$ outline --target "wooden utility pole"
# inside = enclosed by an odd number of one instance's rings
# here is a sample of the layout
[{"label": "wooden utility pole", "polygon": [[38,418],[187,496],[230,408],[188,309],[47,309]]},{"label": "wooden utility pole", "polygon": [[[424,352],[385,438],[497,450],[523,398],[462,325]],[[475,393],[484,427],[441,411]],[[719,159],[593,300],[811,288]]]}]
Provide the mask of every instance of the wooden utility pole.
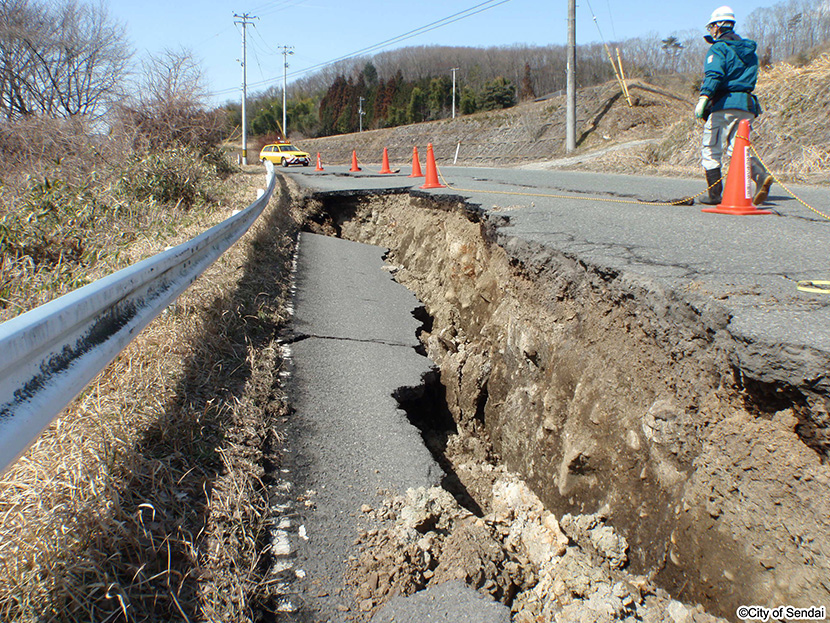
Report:
[{"label": "wooden utility pole", "polygon": [[576,88],[575,84],[576,62],[576,0],[569,0],[568,9],[568,31],[567,60],[566,121],[566,152],[573,152],[576,148]]}]

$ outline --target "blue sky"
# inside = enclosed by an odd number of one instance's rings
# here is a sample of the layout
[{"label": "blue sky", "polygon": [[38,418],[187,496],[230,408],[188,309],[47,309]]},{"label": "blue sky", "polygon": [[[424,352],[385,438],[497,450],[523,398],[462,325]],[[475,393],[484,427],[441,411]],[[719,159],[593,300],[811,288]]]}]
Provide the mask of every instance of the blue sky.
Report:
[{"label": "blue sky", "polygon": [[[275,84],[281,87],[283,71],[281,45],[294,46],[294,55],[289,57],[288,80],[309,68],[349,55],[456,15],[455,21],[439,27],[430,26],[415,36],[383,46],[377,51],[416,45],[455,45],[478,46],[521,44],[542,45],[567,43],[567,0],[358,0],[183,0],[108,0],[109,15],[126,26],[127,35],[138,55],[186,47],[200,60],[214,103],[240,99],[241,77],[241,30],[235,23],[234,13],[260,17],[248,31],[248,70],[249,94]],[[703,26],[717,3],[705,4],[683,0],[577,0],[577,43],[618,40],[656,33],[662,37],[694,28],[704,34]],[[775,1],[735,0],[728,4],[735,10],[741,33],[741,19],[758,8],[775,5]]]}]

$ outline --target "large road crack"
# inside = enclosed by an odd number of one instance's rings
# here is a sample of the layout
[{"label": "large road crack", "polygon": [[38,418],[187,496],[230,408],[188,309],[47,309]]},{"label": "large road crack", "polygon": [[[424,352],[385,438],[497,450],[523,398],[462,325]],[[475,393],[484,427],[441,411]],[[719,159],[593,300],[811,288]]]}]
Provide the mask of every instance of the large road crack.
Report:
[{"label": "large road crack", "polygon": [[302,333],[300,334],[295,334],[284,338],[279,342],[283,345],[290,345],[310,339],[316,339],[371,344],[394,347],[401,347],[409,349],[414,349],[412,344],[365,338],[360,338],[332,335],[323,335]]}]

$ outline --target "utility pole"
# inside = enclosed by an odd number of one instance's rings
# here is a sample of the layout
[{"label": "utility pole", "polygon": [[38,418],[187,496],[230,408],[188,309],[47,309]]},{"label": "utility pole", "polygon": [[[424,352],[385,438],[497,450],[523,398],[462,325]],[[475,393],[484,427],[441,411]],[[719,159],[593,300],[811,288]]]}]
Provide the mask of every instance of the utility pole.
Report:
[{"label": "utility pole", "polygon": [[456,115],[456,73],[460,68],[455,67],[451,69],[452,73],[452,118],[455,119]]},{"label": "utility pole", "polygon": [[282,52],[284,59],[283,93],[283,123],[282,127],[284,135],[284,139],[288,141],[287,130],[286,103],[287,73],[288,64],[287,59],[287,55],[294,55],[293,48],[295,46],[281,46],[283,51]]},{"label": "utility pole", "polygon": [[359,132],[362,132],[362,121],[363,117],[366,113],[363,110],[363,102],[365,101],[365,97],[359,96]]},{"label": "utility pole", "polygon": [[576,11],[575,0],[569,0],[568,9],[568,27],[567,62],[566,116],[566,152],[573,152],[576,148],[576,90],[575,83],[576,61]]},{"label": "utility pole", "polygon": [[235,14],[233,15],[240,20],[233,23],[242,25],[242,58],[241,60],[242,72],[242,164],[247,166],[247,117],[246,110],[247,88],[246,63],[246,26],[253,23],[250,21],[258,18],[245,13],[241,15]]}]

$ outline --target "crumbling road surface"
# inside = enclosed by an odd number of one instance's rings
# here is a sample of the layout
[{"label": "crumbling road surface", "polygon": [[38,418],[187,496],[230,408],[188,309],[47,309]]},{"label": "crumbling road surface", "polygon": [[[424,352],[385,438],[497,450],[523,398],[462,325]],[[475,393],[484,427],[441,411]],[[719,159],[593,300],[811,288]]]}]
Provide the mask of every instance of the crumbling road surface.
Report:
[{"label": "crumbling road surface", "polygon": [[[350,556],[357,555],[357,529],[367,524],[359,518],[386,496],[439,485],[443,473],[423,443],[417,428],[410,422],[395,396],[422,394],[425,376],[431,372],[431,362],[416,350],[418,322],[412,314],[420,304],[412,293],[393,281],[388,271],[382,270],[384,249],[309,233],[300,235],[297,259],[295,307],[290,347],[292,377],[289,384],[293,416],[289,430],[291,488],[298,493],[294,529],[276,530],[274,548],[282,548],[283,558],[296,554],[291,570],[299,578],[283,608],[307,620],[341,621],[354,620],[353,610],[369,612],[378,604],[367,597],[357,604],[344,582]],[[463,585],[456,588],[456,599],[432,605],[430,612],[451,614],[451,620],[484,622],[495,605],[479,599],[473,590]]]},{"label": "crumbling road surface", "polygon": [[[393,389],[443,470],[448,496],[426,482],[407,492],[392,488],[387,497],[342,510],[366,521],[345,572],[344,588],[378,620],[397,603],[395,595],[435,595],[440,583],[461,581],[511,608],[513,621],[638,620],[705,621],[716,615],[735,620],[738,606],[830,606],[830,425],[827,372],[830,361],[830,302],[826,294],[799,290],[798,280],[827,280],[826,251],[830,222],[774,187],[770,203],[775,215],[744,217],[703,214],[698,206],[665,204],[703,190],[699,181],[546,171],[448,168],[442,172],[452,187],[424,191],[404,173],[397,175],[351,174],[332,167],[324,172],[288,172],[312,231],[388,248],[389,272],[417,295],[426,313],[419,313],[421,348],[440,372],[440,383],[427,389],[431,401],[408,400]],[[803,200],[827,214],[830,192],[796,187]],[[350,371],[331,368],[327,383],[344,382]],[[316,365],[326,368],[322,354],[311,353]]]}]

